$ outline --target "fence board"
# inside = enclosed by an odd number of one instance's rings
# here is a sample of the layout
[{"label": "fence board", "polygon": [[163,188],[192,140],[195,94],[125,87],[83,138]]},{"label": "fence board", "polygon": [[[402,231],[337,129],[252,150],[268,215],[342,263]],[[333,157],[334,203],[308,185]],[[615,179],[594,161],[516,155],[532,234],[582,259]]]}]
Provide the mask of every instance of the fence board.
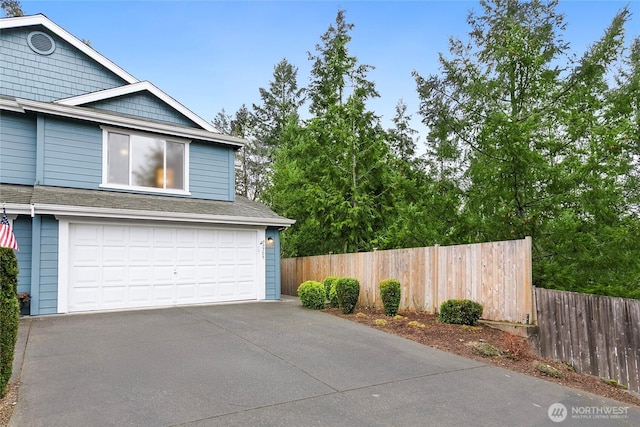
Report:
[{"label": "fence board", "polygon": [[640,322],[640,300],[636,300],[535,288],[535,293],[539,330],[540,354],[545,357],[564,361],[573,365],[577,372],[582,372],[608,379],[613,379],[635,391],[640,393],[640,330],[637,326]]},{"label": "fence board", "polygon": [[330,255],[285,259],[281,260],[281,294],[296,295],[299,284],[307,280],[323,281],[327,276],[345,276],[358,278],[361,285],[359,304],[381,308],[382,304],[379,295],[379,283],[386,278],[396,278],[402,283],[401,309],[411,309],[436,313],[441,303],[452,298],[467,298],[481,303],[484,308],[483,318],[490,320],[500,320],[525,323],[528,317],[532,324],[536,317],[531,276],[531,238],[521,240],[463,245],[377,251],[365,253]]}]

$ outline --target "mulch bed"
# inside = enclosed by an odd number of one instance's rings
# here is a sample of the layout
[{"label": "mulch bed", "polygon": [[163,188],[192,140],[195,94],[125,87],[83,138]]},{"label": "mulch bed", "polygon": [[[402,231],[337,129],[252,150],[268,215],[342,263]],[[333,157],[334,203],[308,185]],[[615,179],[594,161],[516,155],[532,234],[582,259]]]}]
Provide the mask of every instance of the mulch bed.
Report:
[{"label": "mulch bed", "polygon": [[[331,308],[323,309],[326,313],[340,317],[400,336],[425,345],[465,357],[488,362],[506,369],[543,379],[636,406],[640,406],[640,395],[612,385],[595,376],[575,372],[571,366],[562,362],[545,359],[537,355],[527,340],[521,337],[483,325],[473,327],[440,323],[435,315],[422,312],[408,311],[399,313],[402,317],[394,318],[386,316],[382,310],[357,307],[353,314],[343,315],[339,309]],[[479,354],[477,343],[488,344],[499,351],[500,355],[490,356]],[[541,372],[540,365],[549,365],[561,373],[561,378],[556,378]]]}]

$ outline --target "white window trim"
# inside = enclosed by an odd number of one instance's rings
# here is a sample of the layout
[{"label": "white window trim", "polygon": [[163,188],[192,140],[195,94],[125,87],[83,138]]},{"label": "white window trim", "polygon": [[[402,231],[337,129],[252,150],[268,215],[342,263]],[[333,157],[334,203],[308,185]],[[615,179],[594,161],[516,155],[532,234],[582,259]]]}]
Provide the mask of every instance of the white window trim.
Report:
[{"label": "white window trim", "polygon": [[[189,190],[190,162],[189,149],[191,140],[158,134],[136,131],[120,128],[105,126],[101,126],[102,132],[102,181],[99,187],[104,188],[122,190],[130,190],[138,192],[143,192],[178,195],[191,195]],[[108,138],[109,132],[130,135],[135,135],[143,137],[165,140],[167,142],[171,142],[184,144],[184,189],[162,189],[154,187],[147,187],[107,183],[108,171]],[[129,160],[131,163],[131,158],[129,155]]]}]

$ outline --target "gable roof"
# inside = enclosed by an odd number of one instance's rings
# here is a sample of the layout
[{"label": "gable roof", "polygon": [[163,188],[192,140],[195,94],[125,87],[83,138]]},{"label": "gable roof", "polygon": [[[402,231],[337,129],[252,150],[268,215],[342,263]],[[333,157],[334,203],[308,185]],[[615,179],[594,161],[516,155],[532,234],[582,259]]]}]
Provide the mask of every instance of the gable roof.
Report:
[{"label": "gable roof", "polygon": [[137,92],[145,91],[150,93],[208,132],[221,133],[215,127],[148,81],[140,81],[132,75],[52,21],[42,14],[28,16],[5,18],[0,19],[0,30],[5,29],[35,26],[42,26],[56,35],[128,83],[127,85],[55,101],[63,105],[78,106],[87,103],[111,98]]},{"label": "gable roof", "polygon": [[246,141],[240,138],[224,134],[211,132],[201,129],[153,121],[85,107],[78,107],[46,102],[14,98],[0,97],[0,110],[12,111],[22,113],[29,111],[43,113],[68,118],[72,118],[107,125],[111,125],[153,133],[157,133],[224,144],[237,148],[242,147]]},{"label": "gable roof", "polygon": [[139,80],[118,66],[107,58],[67,31],[50,20],[44,14],[37,14],[28,16],[4,18],[0,19],[0,30],[5,29],[33,26],[42,26],[58,36],[121,78],[129,83],[137,83]]},{"label": "gable roof", "polygon": [[147,81],[143,81],[127,85],[90,93],[54,101],[56,103],[69,106],[79,106],[89,103],[108,99],[129,94],[143,92],[148,92],[161,100],[206,130],[213,132],[218,132],[218,130],[205,120],[201,118],[151,83]]}]

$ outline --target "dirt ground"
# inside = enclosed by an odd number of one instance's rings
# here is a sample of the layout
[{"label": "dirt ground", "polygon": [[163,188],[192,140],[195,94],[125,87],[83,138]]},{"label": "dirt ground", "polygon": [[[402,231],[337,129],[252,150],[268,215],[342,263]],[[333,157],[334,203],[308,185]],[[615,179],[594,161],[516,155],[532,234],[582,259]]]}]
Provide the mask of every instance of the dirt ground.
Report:
[{"label": "dirt ground", "polygon": [[17,401],[18,393],[18,384],[14,383],[10,384],[7,392],[4,397],[0,401],[0,427],[6,427],[13,412],[13,409]]},{"label": "dirt ground", "polygon": [[[576,373],[571,366],[561,362],[548,360],[536,355],[526,339],[481,324],[473,327],[440,323],[435,315],[419,312],[401,312],[397,318],[388,317],[380,310],[356,308],[353,314],[344,315],[338,309],[326,308],[325,312],[421,343],[445,351],[465,357],[492,363],[503,368],[539,378],[640,407],[640,395],[628,391],[618,386],[609,384],[606,380],[591,375]],[[557,370],[552,370],[548,366]]]},{"label": "dirt ground", "polygon": [[[404,337],[422,344],[465,357],[492,363],[503,368],[533,376],[629,404],[640,406],[640,396],[610,384],[602,379],[594,376],[574,372],[571,366],[558,361],[546,360],[534,354],[528,342],[524,339],[502,331],[481,325],[473,327],[445,324],[438,321],[437,316],[420,312],[401,312],[398,318],[387,317],[381,310],[357,308],[353,314],[344,315],[338,309],[326,308],[324,312]],[[14,383],[9,385],[9,391],[0,401],[0,427],[6,427],[18,398],[18,384]],[[494,355],[486,355],[496,350],[500,354]],[[558,371],[550,371],[547,366],[554,367]]]}]

